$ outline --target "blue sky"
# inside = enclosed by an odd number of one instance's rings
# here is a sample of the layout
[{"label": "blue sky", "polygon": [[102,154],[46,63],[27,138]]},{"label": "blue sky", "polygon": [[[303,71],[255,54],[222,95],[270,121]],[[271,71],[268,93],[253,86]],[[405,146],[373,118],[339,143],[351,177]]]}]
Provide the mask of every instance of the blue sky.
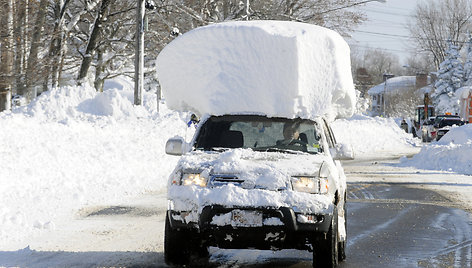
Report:
[{"label": "blue sky", "polygon": [[359,8],[368,16],[368,20],[358,27],[352,34],[352,38],[346,40],[353,49],[364,50],[368,47],[373,48],[380,48],[399,56],[401,64],[405,62],[412,50],[412,45],[409,41],[409,32],[406,27],[408,22],[412,20],[412,15],[417,3],[422,0],[386,0],[387,3],[373,2],[368,3]]}]

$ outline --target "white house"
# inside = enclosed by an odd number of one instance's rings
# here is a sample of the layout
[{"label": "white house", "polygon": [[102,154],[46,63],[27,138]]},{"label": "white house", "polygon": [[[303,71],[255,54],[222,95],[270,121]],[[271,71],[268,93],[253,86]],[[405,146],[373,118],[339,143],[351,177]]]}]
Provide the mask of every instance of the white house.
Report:
[{"label": "white house", "polygon": [[469,122],[470,123],[472,123],[472,86],[461,87],[456,93],[456,96],[458,96],[460,103],[460,109],[459,114],[461,118]]},{"label": "white house", "polygon": [[386,81],[373,87],[368,90],[368,94],[371,98],[371,106],[372,115],[375,116],[385,115],[385,108],[387,105],[389,100],[385,93],[397,93],[398,91],[415,88],[416,89],[424,88],[425,91],[429,90],[425,88],[430,82],[430,77],[425,74],[419,74],[415,76],[406,76],[392,77],[384,80]]}]

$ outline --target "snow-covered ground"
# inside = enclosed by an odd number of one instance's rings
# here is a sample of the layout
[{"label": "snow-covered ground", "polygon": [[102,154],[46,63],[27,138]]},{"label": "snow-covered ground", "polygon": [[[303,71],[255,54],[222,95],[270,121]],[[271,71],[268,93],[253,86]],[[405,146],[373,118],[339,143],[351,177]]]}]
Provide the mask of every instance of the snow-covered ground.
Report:
[{"label": "snow-covered ground", "polygon": [[421,147],[421,141],[415,138],[398,127],[394,120],[389,118],[374,117],[370,117],[362,115],[355,115],[348,119],[337,119],[332,125],[333,131],[338,142],[344,143],[352,145],[357,160],[363,159],[408,156],[417,153]]},{"label": "snow-covered ground", "polygon": [[460,127],[452,127],[450,131],[439,141],[423,147],[419,154],[415,155],[412,159],[402,159],[401,166],[409,166],[421,169],[447,171],[461,174],[472,175],[472,124],[468,124]]},{"label": "snow-covered ground", "polygon": [[[188,114],[169,111],[162,102],[158,114],[156,96],[146,92],[144,105],[140,107],[132,106],[133,85],[125,79],[118,79],[107,85],[107,91],[97,94],[94,89],[86,86],[78,87],[65,87],[45,93],[28,106],[0,114],[0,210],[0,250],[16,250],[26,248],[35,238],[50,232],[78,214],[80,209],[87,206],[123,203],[146,193],[165,191],[168,176],[179,158],[164,154],[164,145],[167,139],[175,135],[190,137],[195,129],[187,127]],[[406,155],[419,150],[418,141],[400,130],[393,120],[356,116],[350,119],[337,120],[333,125],[338,141],[352,144],[357,158],[375,155]],[[459,147],[448,143],[448,134],[443,139],[443,144],[431,144],[432,149],[436,146]],[[470,161],[471,153],[460,156]],[[470,147],[470,140],[463,145]],[[424,146],[422,150],[431,150]]]},{"label": "snow-covered ground", "polygon": [[25,241],[23,247],[28,244],[25,238],[52,230],[60,222],[74,216],[81,207],[98,203],[111,203],[147,192],[165,190],[167,177],[172,170],[177,158],[165,155],[164,146],[166,140],[176,134],[185,136],[186,126],[184,118],[188,115],[169,111],[163,104],[157,114],[157,103],[155,94],[146,94],[143,107],[132,106],[133,90],[132,84],[125,80],[116,80],[103,94],[97,94],[92,87],[67,87],[45,93],[27,107],[0,114],[0,242],[0,248],[7,249],[17,242]]}]

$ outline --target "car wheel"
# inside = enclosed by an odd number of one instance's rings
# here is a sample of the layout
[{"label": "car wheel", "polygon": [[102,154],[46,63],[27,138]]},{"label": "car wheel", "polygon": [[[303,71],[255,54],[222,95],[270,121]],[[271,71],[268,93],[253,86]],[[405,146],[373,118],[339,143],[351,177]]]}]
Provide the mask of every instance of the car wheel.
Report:
[{"label": "car wheel", "polygon": [[346,246],[346,241],[343,241],[338,243],[338,261],[340,262],[344,262],[342,261],[346,260],[346,250],[345,252]]},{"label": "car wheel", "polygon": [[192,264],[193,267],[200,266],[204,267],[208,262],[208,248],[202,244],[201,240],[196,232],[188,230],[171,229],[170,222],[168,215],[166,216],[164,246],[164,253],[165,263],[168,265],[177,265],[179,266]]},{"label": "car wheel", "polygon": [[313,248],[313,267],[336,267],[338,264],[338,254],[339,256],[338,247],[338,229],[337,222],[338,224],[338,219],[337,206],[334,207],[334,212],[329,230],[325,237],[319,240],[317,244]]}]

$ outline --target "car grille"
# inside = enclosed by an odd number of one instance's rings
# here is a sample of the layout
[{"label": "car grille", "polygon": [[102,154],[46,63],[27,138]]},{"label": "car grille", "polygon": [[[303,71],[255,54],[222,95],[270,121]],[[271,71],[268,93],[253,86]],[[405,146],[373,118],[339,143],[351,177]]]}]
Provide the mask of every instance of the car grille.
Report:
[{"label": "car grille", "polygon": [[219,174],[221,175],[211,175],[209,185],[215,187],[221,186],[229,184],[233,184],[239,186],[241,186],[242,185],[244,181],[243,179],[239,179],[237,176],[233,175],[225,175]]}]

